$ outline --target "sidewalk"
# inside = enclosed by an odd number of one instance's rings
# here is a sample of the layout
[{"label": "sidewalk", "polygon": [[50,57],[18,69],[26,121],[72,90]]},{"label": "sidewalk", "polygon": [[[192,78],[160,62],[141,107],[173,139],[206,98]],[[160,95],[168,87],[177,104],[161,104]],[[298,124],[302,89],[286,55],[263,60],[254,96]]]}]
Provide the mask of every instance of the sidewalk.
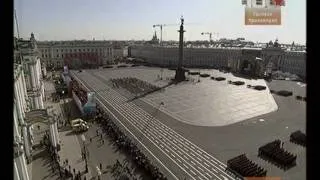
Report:
[{"label": "sidewalk", "polygon": [[69,170],[69,166],[63,163],[67,159],[68,159],[68,163],[71,167],[71,171],[73,174],[73,168],[77,174],[80,170],[81,175],[82,173],[82,178],[86,177],[87,180],[91,179],[92,178],[89,166],[88,165],[88,170],[89,172],[85,174],[85,161],[82,159],[81,154],[81,147],[79,142],[77,136],[73,134],[72,130],[68,130],[66,131],[60,132],[61,144],[61,150],[58,152],[60,157],[60,166]]},{"label": "sidewalk", "polygon": [[[71,128],[67,125],[65,128],[62,124],[58,123],[58,127],[60,144],[60,150],[58,153],[60,157],[60,167],[67,167],[68,171],[70,167],[63,163],[68,158],[68,165],[70,165],[72,174],[74,168],[76,173],[80,171],[82,175],[80,179],[84,179],[84,175],[87,180],[92,179],[91,171],[90,170],[90,166],[88,166],[88,173],[84,174],[85,168],[85,162],[81,156],[81,146],[77,137],[77,135],[72,132]],[[59,171],[53,172],[52,164],[49,153],[42,147],[38,147],[46,130],[49,130],[49,126],[42,123],[35,123],[33,131],[34,135],[34,144],[33,161],[28,165],[28,169],[30,173],[30,179],[35,180],[54,180],[61,179],[59,176]],[[56,103],[49,100],[52,98],[48,98],[44,103],[45,108],[50,107],[55,111],[58,117],[64,122],[67,120],[61,106],[64,102],[62,101]],[[53,82],[45,81],[45,92],[51,92],[55,91]],[[38,130],[38,124],[41,127]]]}]

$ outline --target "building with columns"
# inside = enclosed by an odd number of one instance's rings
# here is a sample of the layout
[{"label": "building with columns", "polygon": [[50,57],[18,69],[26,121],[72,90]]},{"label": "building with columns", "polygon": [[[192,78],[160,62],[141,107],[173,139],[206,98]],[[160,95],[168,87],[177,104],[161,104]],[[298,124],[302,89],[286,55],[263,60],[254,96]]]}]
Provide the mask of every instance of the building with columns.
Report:
[{"label": "building with columns", "polygon": [[33,132],[33,123],[40,122],[49,125],[50,129],[49,135],[50,137],[52,146],[56,148],[58,145],[59,139],[58,135],[56,115],[49,110],[44,108],[43,98],[44,96],[44,86],[42,76],[43,69],[41,67],[41,62],[38,54],[36,42],[33,34],[31,34],[30,40],[24,40],[15,38],[14,42],[14,94],[13,111],[14,145],[13,143],[14,151],[14,179],[21,180],[30,180],[26,165],[32,162],[32,146],[34,145]]},{"label": "building with columns", "polygon": [[30,160],[31,154],[31,137],[27,126],[24,120],[25,114],[28,110],[27,100],[28,98],[25,84],[23,81],[24,74],[23,72],[22,65],[18,64],[14,64],[14,100],[13,109],[14,115],[13,113],[14,125],[14,175],[15,179],[29,180],[29,177],[27,169],[27,164]]},{"label": "building with columns", "polygon": [[42,74],[43,72],[43,68],[41,68],[41,61],[39,55],[40,55],[38,50],[37,47],[36,41],[33,34],[31,34],[31,36],[30,40],[18,40],[17,44],[19,47],[19,51],[15,52],[20,54],[21,62],[24,71],[24,75],[23,80],[26,85],[26,87],[30,102],[30,110],[35,109],[43,109],[44,107],[43,103],[44,95],[44,86]]},{"label": "building with columns", "polygon": [[[203,67],[228,68],[236,72],[240,72],[245,69],[253,69],[255,75],[261,75],[266,71],[267,65],[274,71],[278,70],[295,74],[303,78],[306,76],[306,51],[297,51],[293,49],[285,49],[279,46],[276,40],[275,44],[269,42],[268,47],[263,48],[251,47],[215,47],[211,48],[197,47],[184,47],[184,54],[183,65],[186,67]],[[178,47],[172,46],[163,46],[141,45],[129,46],[129,57],[140,58],[151,64],[166,66],[175,66],[178,60]]]},{"label": "building with columns", "polygon": [[63,68],[64,65],[67,65],[72,68],[80,68],[83,66],[94,65],[94,66],[107,64],[113,62],[113,51],[112,44],[106,41],[96,41],[76,40],[74,41],[47,41],[37,42],[38,46],[40,58],[42,58],[47,67],[49,66],[59,68]]}]

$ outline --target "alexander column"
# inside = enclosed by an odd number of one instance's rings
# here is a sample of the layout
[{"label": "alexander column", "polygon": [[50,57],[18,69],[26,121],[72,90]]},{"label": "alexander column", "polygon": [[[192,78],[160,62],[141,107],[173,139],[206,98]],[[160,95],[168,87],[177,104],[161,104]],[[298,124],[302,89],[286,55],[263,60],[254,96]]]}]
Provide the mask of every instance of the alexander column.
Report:
[{"label": "alexander column", "polygon": [[185,80],[185,71],[182,67],[183,53],[183,33],[185,32],[184,30],[184,26],[183,28],[184,21],[183,17],[181,17],[181,21],[180,30],[178,31],[179,33],[179,53],[178,66],[176,70],[175,81],[180,82]]}]

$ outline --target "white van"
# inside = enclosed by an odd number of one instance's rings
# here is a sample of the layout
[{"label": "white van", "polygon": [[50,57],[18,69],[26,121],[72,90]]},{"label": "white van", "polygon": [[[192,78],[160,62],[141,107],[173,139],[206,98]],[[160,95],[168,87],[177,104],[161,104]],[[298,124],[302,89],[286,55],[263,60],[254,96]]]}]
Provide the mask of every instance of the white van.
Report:
[{"label": "white van", "polygon": [[72,126],[73,131],[78,132],[87,131],[89,128],[89,126],[82,123],[78,123],[80,124],[74,124],[76,125]]},{"label": "white van", "polygon": [[71,121],[71,126],[73,130],[73,131],[78,132],[85,131],[89,129],[89,127],[86,121],[83,120],[79,118]]},{"label": "white van", "polygon": [[81,118],[77,118],[77,119],[71,121],[71,125],[72,127],[77,124],[84,123],[82,124],[88,125],[86,121],[82,120]]}]

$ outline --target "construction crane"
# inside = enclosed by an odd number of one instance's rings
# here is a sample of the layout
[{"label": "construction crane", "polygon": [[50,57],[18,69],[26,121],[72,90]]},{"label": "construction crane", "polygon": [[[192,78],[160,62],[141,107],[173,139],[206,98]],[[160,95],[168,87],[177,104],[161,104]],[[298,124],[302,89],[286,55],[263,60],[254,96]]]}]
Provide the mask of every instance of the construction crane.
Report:
[{"label": "construction crane", "polygon": [[209,35],[209,42],[212,42],[212,33],[210,32],[202,32],[201,35]]},{"label": "construction crane", "polygon": [[[166,26],[180,26],[180,24],[156,24],[152,26],[154,27],[152,28],[159,27],[160,27],[160,45],[162,45],[162,28]],[[197,24],[199,23],[188,23],[184,25],[190,25]]]}]

